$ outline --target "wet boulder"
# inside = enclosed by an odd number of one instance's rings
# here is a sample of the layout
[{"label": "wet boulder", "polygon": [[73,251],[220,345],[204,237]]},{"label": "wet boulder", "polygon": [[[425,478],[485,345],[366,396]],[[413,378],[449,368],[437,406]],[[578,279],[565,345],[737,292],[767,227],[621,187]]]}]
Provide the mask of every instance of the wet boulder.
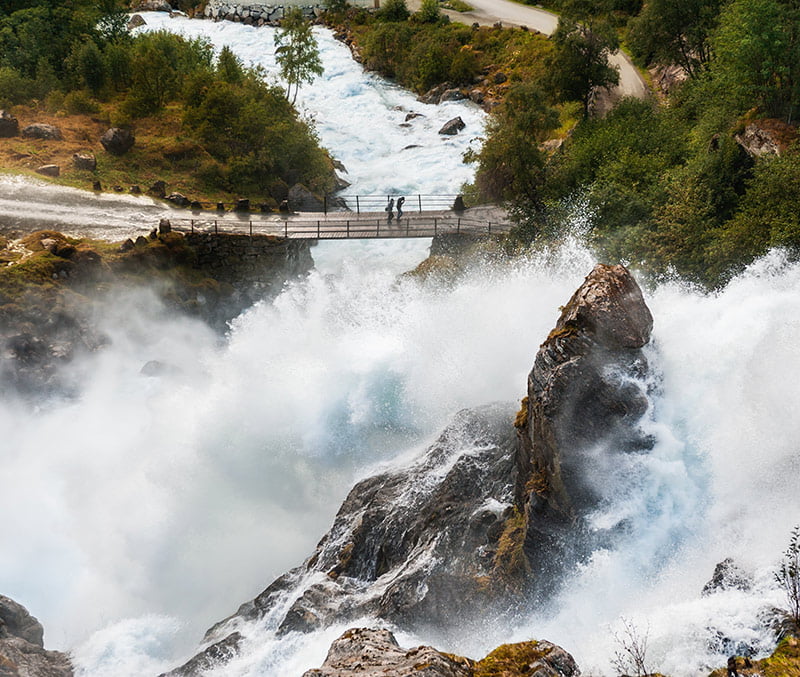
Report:
[{"label": "wet boulder", "polygon": [[113,155],[120,156],[128,152],[135,145],[135,137],[132,130],[123,128],[109,128],[100,139],[100,143],[107,152]]},{"label": "wet boulder", "polygon": [[143,17],[139,14],[132,15],[127,24],[127,30],[129,31],[141,26],[146,25],[146,22]]},{"label": "wet boulder", "polygon": [[169,202],[179,207],[187,207],[192,203],[187,197],[182,194],[177,192],[173,192],[165,198]]},{"label": "wet boulder", "polygon": [[19,133],[19,124],[17,118],[10,113],[4,110],[0,110],[0,138],[9,138],[17,136]]},{"label": "wet boulder", "polygon": [[752,577],[740,568],[732,558],[727,558],[717,564],[712,577],[705,585],[702,590],[702,595],[707,596],[717,592],[734,589],[746,591],[752,587],[753,582]]},{"label": "wet boulder", "polygon": [[456,135],[465,128],[465,124],[460,116],[447,121],[438,132],[441,135]]},{"label": "wet boulder", "polygon": [[22,137],[27,138],[46,140],[63,140],[63,136],[61,131],[59,128],[52,125],[41,123],[35,123],[25,127],[22,131]]},{"label": "wet boulder", "polygon": [[384,629],[355,628],[348,630],[332,644],[321,668],[306,671],[302,677],[402,677],[413,674],[428,677],[471,677],[472,671],[468,660],[444,654],[429,646],[422,646],[410,649],[402,649],[391,632]]}]

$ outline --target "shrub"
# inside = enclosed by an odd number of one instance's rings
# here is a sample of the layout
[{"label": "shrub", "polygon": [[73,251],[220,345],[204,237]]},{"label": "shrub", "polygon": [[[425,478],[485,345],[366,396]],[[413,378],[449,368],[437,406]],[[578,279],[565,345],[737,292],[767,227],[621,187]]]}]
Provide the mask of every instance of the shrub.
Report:
[{"label": "shrub", "polygon": [[775,579],[785,593],[788,606],[789,615],[796,625],[800,626],[800,524],[792,530],[789,546],[784,553],[781,563],[775,575]]},{"label": "shrub", "polygon": [[6,107],[17,104],[25,103],[31,99],[33,92],[33,83],[30,79],[25,77],[16,69],[9,67],[2,67],[0,70],[0,104]]},{"label": "shrub", "polygon": [[378,11],[377,16],[381,21],[392,22],[400,22],[405,21],[409,18],[410,14],[406,4],[405,0],[386,0],[386,1],[382,8]]},{"label": "shrub", "polygon": [[63,101],[63,107],[65,111],[71,114],[84,114],[89,115],[99,113],[99,107],[96,101],[84,90],[75,90],[65,95]]}]

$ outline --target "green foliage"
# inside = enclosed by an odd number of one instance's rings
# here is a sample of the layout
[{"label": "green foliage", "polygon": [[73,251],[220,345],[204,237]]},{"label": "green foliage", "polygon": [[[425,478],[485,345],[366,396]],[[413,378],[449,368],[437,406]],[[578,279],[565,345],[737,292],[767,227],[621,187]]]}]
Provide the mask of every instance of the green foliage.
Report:
[{"label": "green foliage", "polygon": [[[286,14],[281,23],[281,27],[275,34],[276,59],[281,71],[281,76],[287,81],[287,88],[286,97],[294,103],[300,86],[304,82],[309,83],[313,82],[314,77],[322,74],[323,68],[319,54],[319,50],[309,22],[303,16],[300,8],[292,8]],[[293,86],[295,95],[291,95]]]},{"label": "green foliage", "polygon": [[668,0],[648,0],[640,14],[629,23],[628,43],[634,55],[644,64],[654,63],[666,65],[679,64],[690,77],[696,77],[711,59],[710,33],[715,28],[721,4],[720,0],[683,0],[679,2]]},{"label": "green foliage", "polygon": [[558,114],[546,104],[546,97],[536,84],[519,82],[512,85],[501,108],[490,120],[487,126],[487,138],[479,151],[467,153],[465,161],[478,163],[475,180],[480,197],[484,200],[511,203],[512,207],[528,212],[537,211],[541,206],[541,191],[544,181],[544,155],[538,146],[558,124]]},{"label": "green foliage", "polygon": [[376,15],[380,21],[393,22],[401,22],[405,21],[409,18],[410,14],[406,4],[405,0],[386,0]]},{"label": "green foliage", "polygon": [[32,80],[26,78],[17,70],[11,67],[0,67],[0,105],[7,107],[28,101],[30,98],[32,86]]},{"label": "green foliage", "polygon": [[94,41],[89,40],[81,44],[76,44],[70,57],[70,63],[79,84],[86,87],[96,96],[106,83],[106,65],[100,50]]},{"label": "green foliage", "polygon": [[439,4],[439,0],[422,0],[422,2],[419,10],[415,15],[416,20],[422,23],[437,23],[442,16]]},{"label": "green foliage", "polygon": [[96,101],[91,98],[85,91],[79,90],[75,90],[68,93],[64,96],[62,105],[64,110],[71,114],[95,114],[99,111],[99,107]]},{"label": "green foliage", "polygon": [[614,33],[600,25],[594,27],[589,23],[573,21],[562,17],[553,36],[555,48],[549,62],[550,75],[548,79],[548,84],[557,101],[581,101],[584,112],[584,117],[588,117],[594,92],[598,88],[609,88],[619,83],[619,72],[609,64],[608,57],[611,51],[616,50],[617,42]]},{"label": "green foliage", "polygon": [[231,84],[241,84],[245,76],[244,67],[241,61],[226,44],[221,51],[218,57],[216,68],[217,76],[222,80]]}]

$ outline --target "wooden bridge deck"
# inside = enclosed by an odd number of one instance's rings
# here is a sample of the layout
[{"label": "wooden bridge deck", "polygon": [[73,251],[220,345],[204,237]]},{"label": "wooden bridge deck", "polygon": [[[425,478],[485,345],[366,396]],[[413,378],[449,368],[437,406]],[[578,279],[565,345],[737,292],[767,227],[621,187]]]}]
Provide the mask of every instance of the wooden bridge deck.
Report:
[{"label": "wooden bridge deck", "polygon": [[195,218],[170,219],[172,228],[179,231],[192,232],[268,235],[290,239],[311,239],[315,240],[428,238],[447,233],[496,234],[507,232],[511,226],[506,222],[494,222],[460,215],[450,210],[416,212],[388,222],[385,212],[332,212],[327,214],[307,212],[286,215],[266,214],[241,214],[229,213],[216,217],[200,214]]}]

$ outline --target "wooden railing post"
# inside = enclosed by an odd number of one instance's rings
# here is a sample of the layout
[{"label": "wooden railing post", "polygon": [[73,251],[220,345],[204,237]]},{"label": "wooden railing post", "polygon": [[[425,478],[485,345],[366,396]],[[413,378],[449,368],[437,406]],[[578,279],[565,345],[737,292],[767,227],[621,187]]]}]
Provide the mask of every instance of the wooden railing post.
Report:
[{"label": "wooden railing post", "polygon": [[215,231],[215,235],[218,235],[218,223],[216,219],[215,218],[214,225]]},{"label": "wooden railing post", "polygon": [[360,214],[360,208],[359,197],[360,196],[356,195],[356,202],[357,210],[357,214]]},{"label": "wooden railing post", "polygon": [[321,221],[317,220],[317,239],[320,239],[320,222]]}]

